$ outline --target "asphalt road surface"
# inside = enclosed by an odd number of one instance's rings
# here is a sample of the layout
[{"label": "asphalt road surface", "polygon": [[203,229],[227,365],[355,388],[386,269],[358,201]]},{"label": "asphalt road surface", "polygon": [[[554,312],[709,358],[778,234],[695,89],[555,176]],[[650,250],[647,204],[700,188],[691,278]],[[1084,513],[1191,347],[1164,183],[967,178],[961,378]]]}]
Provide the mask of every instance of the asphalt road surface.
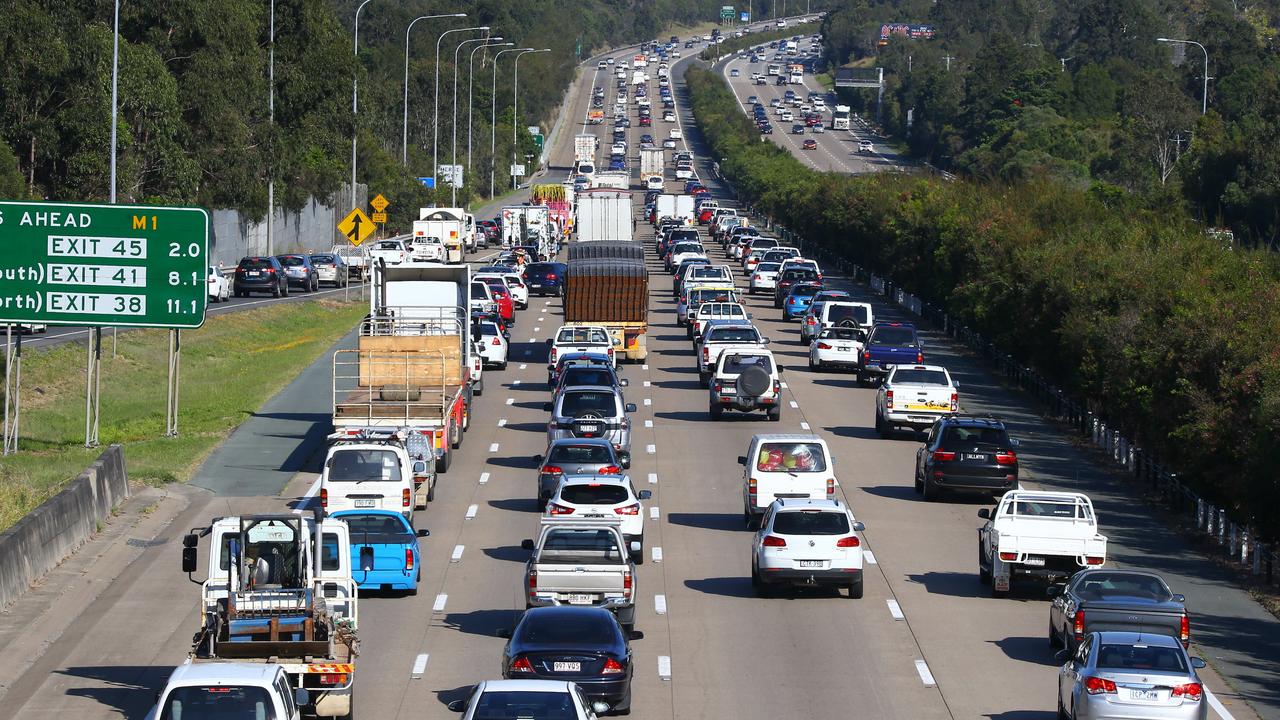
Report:
[{"label": "asphalt road surface", "polygon": [[[785,400],[778,424],[753,414],[710,423],[686,334],[674,321],[669,278],[653,256],[650,229],[639,222],[650,263],[650,356],[646,363],[623,366],[628,401],[635,402],[632,476],[637,487],[654,490],[646,523],[646,552],[663,551],[638,568],[638,605],[633,714],[641,718],[986,718],[1038,720],[1053,718],[1056,669],[1045,635],[1048,603],[1036,593],[992,600],[976,577],[977,500],[925,503],[911,489],[917,439],[904,433],[882,440],[872,429],[874,390],[856,388],[850,374],[808,371],[798,333],[763,296],[747,297],[750,310],[784,368]],[[172,488],[122,530],[108,528],[38,590],[0,617],[0,645],[11,662],[0,668],[0,705],[11,718],[143,718],[172,668],[183,660],[198,624],[198,589],[180,573],[180,535],[220,514],[309,508],[315,491],[329,387],[327,357],[321,357],[209,458],[190,488]],[[444,707],[477,681],[497,676],[502,645],[496,631],[512,626],[521,608],[522,541],[536,530],[534,457],[545,448],[545,344],[562,320],[558,299],[534,298],[514,327],[508,370],[488,372],[461,452],[439,483],[436,502],[416,516],[416,525],[429,528],[422,585],[416,597],[362,596],[356,717],[416,720],[456,717]],[[927,354],[960,379],[965,410],[1000,414],[1019,438],[1026,487],[1079,488],[1094,496],[1115,565],[1157,568],[1194,609],[1194,648],[1221,672],[1205,672],[1217,708],[1209,717],[1280,718],[1276,655],[1280,626],[1095,464],[1094,459],[1041,419],[1034,404],[1002,387],[977,359],[926,330]],[[754,433],[815,432],[831,442],[840,492],[865,524],[868,559],[864,599],[813,591],[775,599],[756,599],[749,583],[749,533],[742,524],[739,457]],[[577,81],[570,118],[582,118],[592,85],[614,86],[592,63]],[[676,66],[675,92],[689,148],[700,151],[679,80],[687,59]],[[568,165],[574,126],[566,126],[553,149],[552,166]],[[903,318],[901,313],[855,286],[848,287],[876,304],[877,318]],[[632,105],[631,154],[641,133]],[[657,675],[665,658],[671,678]]]}]

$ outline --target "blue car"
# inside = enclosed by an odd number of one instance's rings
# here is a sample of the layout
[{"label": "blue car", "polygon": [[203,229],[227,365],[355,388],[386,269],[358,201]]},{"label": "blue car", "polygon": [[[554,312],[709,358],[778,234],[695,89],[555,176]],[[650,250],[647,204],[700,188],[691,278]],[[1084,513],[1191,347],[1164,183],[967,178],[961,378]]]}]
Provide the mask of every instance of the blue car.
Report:
[{"label": "blue car", "polygon": [[351,550],[352,576],[360,590],[371,591],[406,591],[412,595],[416,594],[421,577],[421,557],[416,538],[429,536],[429,531],[425,529],[416,530],[399,512],[387,510],[347,510],[333,513],[332,517],[345,521],[349,529]]},{"label": "blue car", "polygon": [[807,313],[815,295],[822,290],[821,285],[811,284],[796,284],[787,294],[782,306],[783,320],[789,321],[801,318]]}]

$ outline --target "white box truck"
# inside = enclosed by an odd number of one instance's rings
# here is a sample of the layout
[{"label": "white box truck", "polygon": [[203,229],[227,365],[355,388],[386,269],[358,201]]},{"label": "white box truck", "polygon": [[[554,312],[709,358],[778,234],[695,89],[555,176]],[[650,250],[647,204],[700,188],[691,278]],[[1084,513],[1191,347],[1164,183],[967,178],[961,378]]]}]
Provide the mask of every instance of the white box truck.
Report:
[{"label": "white box truck", "polygon": [[640,150],[640,176],[642,182],[646,182],[652,177],[663,178],[665,163],[664,151],[659,148],[645,148]]},{"label": "white box truck", "polygon": [[439,238],[444,245],[445,251],[443,262],[450,264],[457,264],[463,262],[465,257],[467,232],[466,211],[461,208],[421,208],[419,220],[414,223],[414,235],[418,238],[420,229],[426,237]]},{"label": "white box truck", "polygon": [[633,236],[633,219],[631,203],[631,193],[626,190],[596,188],[580,193],[577,200],[575,227],[578,241],[631,241]]},{"label": "white box truck", "polygon": [[677,218],[687,225],[693,224],[695,217],[695,198],[690,195],[662,194],[657,197],[656,215],[659,220],[665,217]]}]

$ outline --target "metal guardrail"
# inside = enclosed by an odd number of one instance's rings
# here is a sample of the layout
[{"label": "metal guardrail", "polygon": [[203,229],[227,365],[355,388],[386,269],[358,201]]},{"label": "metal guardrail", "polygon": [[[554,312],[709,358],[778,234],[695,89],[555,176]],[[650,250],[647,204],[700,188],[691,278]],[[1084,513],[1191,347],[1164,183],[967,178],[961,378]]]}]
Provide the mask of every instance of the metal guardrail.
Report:
[{"label": "metal guardrail", "polygon": [[1115,465],[1122,469],[1150,496],[1172,511],[1192,520],[1197,530],[1213,543],[1231,564],[1268,585],[1280,584],[1280,556],[1275,547],[1259,540],[1255,529],[1229,516],[1226,510],[1205,499],[1188,486],[1173,469],[1090,408],[1096,405],[1085,399],[1072,397],[1035,370],[997,347],[995,343],[938,307],[901,288],[890,278],[872,272],[830,251],[823,246],[800,237],[749,205],[744,205],[752,218],[828,268],[836,268],[850,279],[936,327],[982,356],[1005,380],[1030,393],[1045,407],[1052,418],[1065,424],[1087,439]]}]

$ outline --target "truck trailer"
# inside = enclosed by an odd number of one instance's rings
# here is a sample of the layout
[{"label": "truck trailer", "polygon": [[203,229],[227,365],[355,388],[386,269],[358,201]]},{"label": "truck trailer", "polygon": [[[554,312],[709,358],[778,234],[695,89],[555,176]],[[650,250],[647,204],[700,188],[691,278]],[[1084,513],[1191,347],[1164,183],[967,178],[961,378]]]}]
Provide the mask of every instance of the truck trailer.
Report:
[{"label": "truck trailer", "polygon": [[600,240],[592,242],[576,242],[569,245],[568,279],[564,300],[565,323],[570,324],[605,326],[616,342],[618,360],[643,361],[647,356],[646,340],[647,332],[648,276],[642,243],[628,240],[620,241]]}]

